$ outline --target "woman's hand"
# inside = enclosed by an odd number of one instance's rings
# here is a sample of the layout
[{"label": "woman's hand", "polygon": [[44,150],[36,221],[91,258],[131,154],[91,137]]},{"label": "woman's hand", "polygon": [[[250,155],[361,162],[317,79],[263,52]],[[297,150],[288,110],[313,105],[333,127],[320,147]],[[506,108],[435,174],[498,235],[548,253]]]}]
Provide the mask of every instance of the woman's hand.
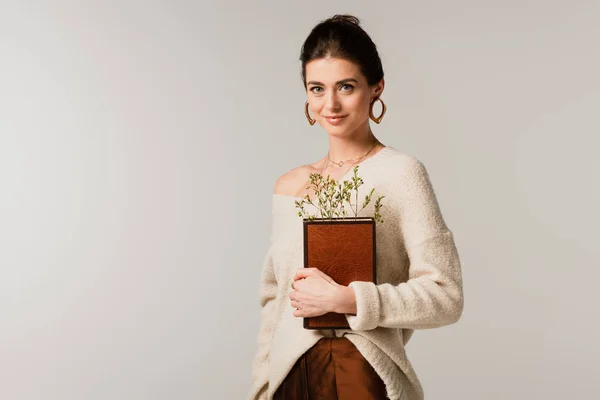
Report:
[{"label": "woman's hand", "polygon": [[292,285],[293,290],[289,295],[291,302],[291,306],[296,309],[294,312],[294,317],[314,317],[323,315],[329,312],[346,313],[356,313],[356,306],[354,292],[352,288],[338,284],[330,277],[316,268],[299,268],[296,273]]}]

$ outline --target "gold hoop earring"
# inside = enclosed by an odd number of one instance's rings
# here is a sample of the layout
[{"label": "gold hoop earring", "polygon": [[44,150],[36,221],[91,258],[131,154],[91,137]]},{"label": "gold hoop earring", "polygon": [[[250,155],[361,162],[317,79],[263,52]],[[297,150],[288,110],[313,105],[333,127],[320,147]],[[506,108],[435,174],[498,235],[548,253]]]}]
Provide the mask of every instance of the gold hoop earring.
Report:
[{"label": "gold hoop earring", "polygon": [[311,118],[309,112],[309,105],[308,101],[306,101],[305,106],[305,114],[308,121],[311,126],[315,125],[316,119]]},{"label": "gold hoop earring", "polygon": [[[371,103],[369,112],[369,116],[375,123],[379,124],[381,121],[386,111],[386,106],[384,102],[382,101],[380,97],[376,97]],[[373,113],[373,106],[378,99],[381,103],[382,107],[381,115],[380,113],[379,117],[375,117]]]}]

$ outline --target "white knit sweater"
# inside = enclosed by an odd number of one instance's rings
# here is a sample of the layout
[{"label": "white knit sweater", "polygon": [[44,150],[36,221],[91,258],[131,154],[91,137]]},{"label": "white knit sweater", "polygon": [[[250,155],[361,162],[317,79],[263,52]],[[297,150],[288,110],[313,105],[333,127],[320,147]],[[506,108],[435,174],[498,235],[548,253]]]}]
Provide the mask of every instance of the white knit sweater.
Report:
[{"label": "white knit sweater", "polygon": [[[384,222],[376,225],[376,246],[377,286],[371,282],[354,282],[350,284],[356,293],[357,315],[346,314],[351,330],[308,330],[303,328],[303,318],[295,317],[288,297],[295,271],[303,266],[303,248],[302,221],[294,204],[298,197],[276,194],[272,198],[272,229],[270,245],[263,263],[259,288],[259,299],[261,307],[261,321],[257,341],[257,349],[252,370],[252,385],[249,400],[270,400],[298,358],[322,337],[345,336],[353,343],[384,381],[388,397],[393,400],[420,400],[424,398],[422,386],[405,353],[404,347],[415,329],[435,328],[454,323],[460,318],[463,308],[463,298],[461,266],[453,235],[445,223],[425,166],[416,158],[388,146],[360,163],[358,173],[365,183],[359,188],[359,200],[374,187],[374,197],[385,195],[381,212]],[[358,216],[374,216],[373,200]],[[349,180],[353,173],[351,168],[341,180]]]}]

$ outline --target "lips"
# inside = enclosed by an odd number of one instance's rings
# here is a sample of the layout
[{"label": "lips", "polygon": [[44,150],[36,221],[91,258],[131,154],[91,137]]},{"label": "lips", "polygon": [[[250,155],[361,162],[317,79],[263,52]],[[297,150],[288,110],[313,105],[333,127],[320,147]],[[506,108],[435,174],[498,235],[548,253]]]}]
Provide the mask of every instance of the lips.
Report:
[{"label": "lips", "polygon": [[347,116],[328,116],[330,117],[325,117],[328,123],[334,125],[339,123]]}]

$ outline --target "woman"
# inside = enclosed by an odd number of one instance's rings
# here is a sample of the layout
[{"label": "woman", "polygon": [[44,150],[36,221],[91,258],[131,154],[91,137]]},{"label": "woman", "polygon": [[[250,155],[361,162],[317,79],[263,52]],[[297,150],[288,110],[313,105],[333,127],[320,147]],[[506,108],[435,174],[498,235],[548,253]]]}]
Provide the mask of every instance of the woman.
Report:
[{"label": "woman", "polygon": [[[405,353],[404,346],[415,329],[435,328],[456,322],[462,314],[463,302],[461,267],[452,232],[446,226],[424,165],[418,159],[379,142],[371,131],[369,119],[379,123],[386,110],[380,97],[384,88],[383,69],[375,45],[353,16],[335,16],[320,23],[312,30],[301,49],[302,75],[308,98],[305,109],[310,126],[318,122],[329,135],[329,151],[322,160],[288,171],[276,181],[273,196],[273,221],[270,247],[265,258],[260,281],[261,322],[252,374],[253,384],[249,399],[360,399],[387,399],[418,400],[424,398],[422,387]],[[359,165],[359,175],[366,185],[385,197],[381,214],[385,223],[376,225],[377,249],[376,259],[378,284],[356,281],[347,286],[340,285],[316,268],[303,268],[302,222],[294,202],[306,195],[313,196],[308,187],[310,174],[317,173],[341,181],[348,178],[355,165]],[[303,328],[303,318],[322,315],[328,312],[344,313],[351,329],[308,330]],[[381,101],[381,112],[375,117],[372,105]],[[363,210],[365,216],[373,216],[372,204]]]}]

